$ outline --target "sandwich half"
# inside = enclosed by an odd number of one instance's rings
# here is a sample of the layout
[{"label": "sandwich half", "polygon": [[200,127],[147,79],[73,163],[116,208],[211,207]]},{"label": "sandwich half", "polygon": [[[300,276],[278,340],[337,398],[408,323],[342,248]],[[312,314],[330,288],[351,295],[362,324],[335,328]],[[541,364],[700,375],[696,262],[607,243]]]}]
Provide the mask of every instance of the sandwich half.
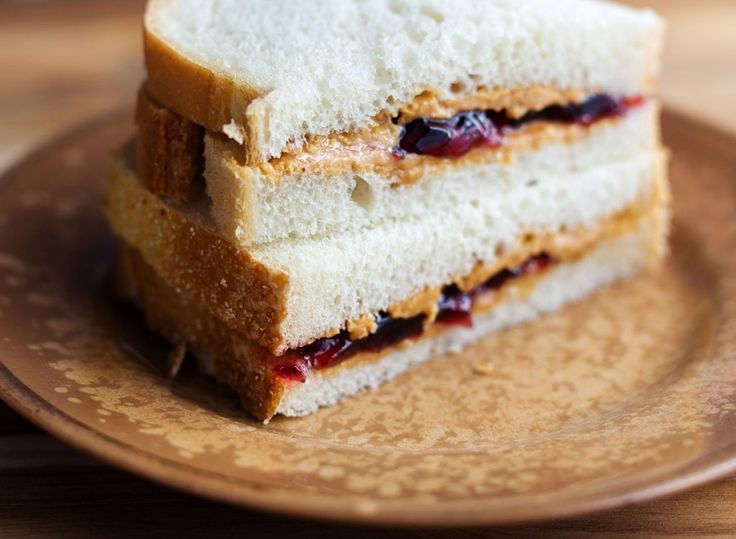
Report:
[{"label": "sandwich half", "polygon": [[300,416],[394,377],[411,365],[466,345],[495,330],[548,313],[603,286],[660,264],[665,254],[670,210],[665,153],[660,142],[655,84],[664,25],[654,14],[593,0],[379,1],[317,2],[157,0],[148,3],[145,34],[148,78],[138,97],[136,152],[122,151],[115,160],[106,199],[110,225],[123,242],[117,273],[121,296],[140,305],[151,327],[193,354],[202,370],[235,388],[249,413],[265,421],[277,414]]}]

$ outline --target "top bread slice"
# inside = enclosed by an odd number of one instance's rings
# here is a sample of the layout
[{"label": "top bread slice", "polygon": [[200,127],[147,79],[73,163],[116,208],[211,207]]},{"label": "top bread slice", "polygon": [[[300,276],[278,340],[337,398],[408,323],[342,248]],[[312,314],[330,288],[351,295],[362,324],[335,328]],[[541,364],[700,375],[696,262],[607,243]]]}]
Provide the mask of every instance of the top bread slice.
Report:
[{"label": "top bread slice", "polygon": [[563,95],[572,89],[589,93],[600,91],[623,95],[650,94],[656,79],[664,25],[656,15],[597,0],[315,0],[308,2],[277,0],[149,0],[145,21],[145,48],[149,91],[165,106],[214,132],[223,132],[244,145],[248,164],[260,163],[300,147],[311,136],[358,131],[369,127],[409,106],[418,95],[429,92],[443,100],[471,97],[481,90],[540,87],[556,89]]}]

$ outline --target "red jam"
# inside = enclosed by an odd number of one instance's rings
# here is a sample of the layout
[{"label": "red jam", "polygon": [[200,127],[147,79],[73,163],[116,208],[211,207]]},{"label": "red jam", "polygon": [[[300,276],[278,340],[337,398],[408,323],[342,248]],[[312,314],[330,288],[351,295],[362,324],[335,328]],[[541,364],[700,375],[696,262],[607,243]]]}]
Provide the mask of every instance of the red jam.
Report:
[{"label": "red jam", "polygon": [[[346,330],[334,336],[320,339],[308,345],[288,352],[284,355],[274,359],[273,368],[276,375],[282,379],[304,383],[310,369],[323,369],[337,364],[363,351],[377,353],[404,340],[419,337],[424,331],[424,316],[420,315],[406,319],[395,319],[382,312],[376,316],[377,329],[373,334],[358,340],[352,340]],[[475,299],[484,294],[498,290],[511,279],[543,271],[555,261],[549,255],[543,253],[530,258],[523,264],[515,268],[502,270],[470,292],[463,292],[455,284],[444,287],[438,303],[439,310],[436,321],[443,324],[465,327],[472,327],[472,309]]]},{"label": "red jam", "polygon": [[307,374],[310,369],[323,369],[337,364],[349,358],[362,351],[373,352],[379,352],[406,339],[420,336],[423,332],[423,315],[405,319],[394,319],[384,313],[379,313],[376,319],[378,328],[374,333],[362,339],[352,340],[346,330],[332,337],[320,339],[309,345],[288,352],[274,362],[274,370],[281,378],[301,382],[306,381]]},{"label": "red jam", "polygon": [[533,122],[546,121],[587,126],[605,118],[622,116],[630,109],[642,105],[645,99],[641,96],[617,99],[607,94],[596,94],[580,104],[555,105],[529,113],[518,119],[511,119],[505,110],[499,111],[483,111],[477,110],[459,113],[448,119],[418,118],[403,126],[399,142],[393,153],[399,157],[404,157],[408,154],[427,155],[437,157],[459,157],[478,147],[496,148],[503,143],[505,134]]}]

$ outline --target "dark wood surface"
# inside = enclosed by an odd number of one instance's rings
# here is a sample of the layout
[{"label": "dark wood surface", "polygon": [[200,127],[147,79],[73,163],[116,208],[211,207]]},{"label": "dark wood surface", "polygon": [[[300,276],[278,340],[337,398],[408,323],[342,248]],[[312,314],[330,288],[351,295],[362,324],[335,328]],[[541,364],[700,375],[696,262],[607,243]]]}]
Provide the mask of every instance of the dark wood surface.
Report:
[{"label": "dark wood surface", "polygon": [[[356,537],[388,536],[429,537],[539,536],[568,537],[688,536],[731,537],[736,533],[736,477],[670,498],[617,511],[565,521],[509,528],[452,530],[370,530],[302,521],[229,507],[175,492],[105,465],[53,439],[0,404],[0,537],[52,537],[209,536],[248,536]],[[133,101],[137,85],[143,77],[139,21],[143,2],[139,0],[59,0],[51,2],[0,2],[0,170],[8,166],[34,146],[81,121]],[[728,128],[736,114],[736,46],[731,27],[736,15],[736,3],[731,0],[713,0],[696,4],[685,0],[653,3],[672,20],[663,92],[667,101]]]}]

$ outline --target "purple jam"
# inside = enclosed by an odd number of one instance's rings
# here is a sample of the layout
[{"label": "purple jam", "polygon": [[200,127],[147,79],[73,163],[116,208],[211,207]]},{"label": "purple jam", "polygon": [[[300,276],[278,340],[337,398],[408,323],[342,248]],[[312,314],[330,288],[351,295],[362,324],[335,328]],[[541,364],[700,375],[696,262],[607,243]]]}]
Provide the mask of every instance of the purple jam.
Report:
[{"label": "purple jam", "polygon": [[362,339],[356,340],[351,339],[348,332],[344,330],[337,335],[331,337],[320,339],[306,346],[288,352],[283,356],[277,359],[274,365],[275,372],[281,377],[293,381],[304,382],[310,369],[323,369],[337,364],[349,358],[362,351],[379,352],[404,340],[420,336],[423,332],[423,315],[405,319],[394,319],[384,313],[380,313],[376,318],[377,330],[372,334]]},{"label": "purple jam", "polygon": [[442,290],[438,304],[439,309],[436,320],[444,324],[462,327],[473,327],[472,318],[473,296],[460,290],[455,284],[446,287]]},{"label": "purple jam", "polygon": [[472,149],[479,146],[496,147],[500,146],[503,140],[502,133],[497,124],[485,113],[481,111],[461,112],[450,119],[443,120],[437,119],[417,119],[404,126],[399,143],[400,150],[406,153],[412,153],[437,157],[459,157],[466,154]]},{"label": "purple jam", "polygon": [[[379,313],[376,318],[377,330],[363,339],[352,340],[346,330],[334,336],[320,339],[308,345],[288,352],[283,356],[274,359],[273,368],[276,375],[282,379],[304,383],[310,369],[323,369],[337,364],[363,351],[376,353],[405,340],[419,337],[424,331],[424,314],[409,318],[393,318],[385,313]],[[475,299],[482,295],[499,289],[511,279],[543,271],[555,261],[549,255],[543,253],[532,257],[523,264],[515,268],[502,270],[471,291],[465,293],[455,285],[446,286],[442,291],[438,304],[439,310],[436,321],[443,324],[462,327],[472,327],[472,310]]]},{"label": "purple jam", "polygon": [[640,105],[645,101],[641,96],[619,99],[606,94],[596,94],[580,104],[555,105],[529,113],[518,119],[510,118],[506,111],[478,110],[459,113],[448,119],[418,118],[403,126],[398,145],[393,151],[395,155],[402,157],[412,154],[451,158],[461,157],[473,149],[481,147],[496,148],[502,144],[506,133],[534,122],[545,121],[587,126],[606,118],[623,116],[629,109]]}]

